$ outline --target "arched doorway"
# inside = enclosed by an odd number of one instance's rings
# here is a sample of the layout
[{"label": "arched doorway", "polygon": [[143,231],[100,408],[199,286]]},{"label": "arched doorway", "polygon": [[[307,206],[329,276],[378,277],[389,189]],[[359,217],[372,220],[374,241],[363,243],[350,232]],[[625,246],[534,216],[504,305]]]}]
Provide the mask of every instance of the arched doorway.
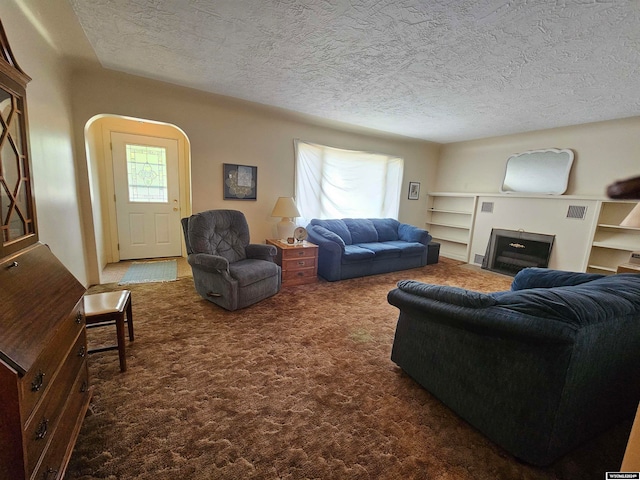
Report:
[{"label": "arched doorway", "polygon": [[[175,143],[177,160],[177,189],[174,197],[168,200],[172,209],[177,209],[178,217],[188,216],[192,213],[191,191],[190,144],[187,136],[180,128],[174,125],[142,119],[112,115],[98,115],[89,120],[85,127],[85,142],[91,202],[93,234],[95,243],[96,267],[98,271],[93,273],[91,277],[100,278],[102,269],[109,263],[117,262],[121,259],[119,245],[120,238],[115,199],[116,195],[117,183],[114,179],[113,158],[113,138],[122,134],[139,136]],[[179,232],[180,226],[179,221],[172,222],[167,226]],[[180,236],[180,255],[187,256]]]}]

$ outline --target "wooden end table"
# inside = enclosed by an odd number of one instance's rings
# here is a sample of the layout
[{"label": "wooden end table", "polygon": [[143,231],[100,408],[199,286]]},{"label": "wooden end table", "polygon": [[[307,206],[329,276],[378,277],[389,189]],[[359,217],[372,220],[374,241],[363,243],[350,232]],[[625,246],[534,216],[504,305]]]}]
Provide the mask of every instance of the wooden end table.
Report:
[{"label": "wooden end table", "polygon": [[297,242],[289,244],[278,239],[267,239],[265,243],[275,246],[277,250],[276,263],[282,268],[282,286],[289,286],[307,284],[317,282],[317,272],[318,246],[308,242]]}]

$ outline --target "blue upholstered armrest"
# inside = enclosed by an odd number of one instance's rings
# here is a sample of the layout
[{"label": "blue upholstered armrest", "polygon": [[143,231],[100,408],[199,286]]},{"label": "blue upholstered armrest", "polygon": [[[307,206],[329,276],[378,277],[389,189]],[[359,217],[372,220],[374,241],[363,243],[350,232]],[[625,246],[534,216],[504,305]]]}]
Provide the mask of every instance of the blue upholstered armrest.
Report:
[{"label": "blue upholstered armrest", "polygon": [[275,257],[277,253],[276,247],[272,245],[262,244],[250,244],[246,246],[245,250],[247,258],[254,259],[259,259],[267,261],[273,261],[273,257]]},{"label": "blue upholstered armrest", "polygon": [[407,224],[400,224],[398,228],[398,235],[399,239],[408,242],[417,242],[426,245],[431,241],[432,237],[426,230]]},{"label": "blue upholstered armrest", "polygon": [[463,307],[472,308],[484,308],[496,305],[497,301],[492,296],[482,293],[451,286],[428,284],[412,280],[401,280],[396,286],[401,290],[425,298]]},{"label": "blue upholstered armrest", "polygon": [[544,268],[530,267],[522,270],[516,274],[511,286],[512,291],[534,288],[548,288],[579,285],[588,282],[604,277],[604,275],[565,271],[548,269]]},{"label": "blue upholstered armrest", "polygon": [[227,259],[223,257],[204,253],[197,253],[188,255],[188,263],[194,268],[210,272],[228,271],[229,263]]},{"label": "blue upholstered armrest", "polygon": [[327,248],[331,250],[337,250],[340,254],[344,252],[345,247],[345,243],[340,236],[324,227],[317,225],[309,225],[307,228],[309,237],[309,241],[317,245],[322,248]]}]

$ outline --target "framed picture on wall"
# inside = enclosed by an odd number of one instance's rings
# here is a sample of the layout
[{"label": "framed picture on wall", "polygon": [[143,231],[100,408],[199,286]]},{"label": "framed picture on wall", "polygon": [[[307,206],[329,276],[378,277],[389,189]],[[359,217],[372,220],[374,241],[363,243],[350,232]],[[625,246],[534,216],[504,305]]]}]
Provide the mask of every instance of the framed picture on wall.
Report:
[{"label": "framed picture on wall", "polygon": [[249,166],[232,164],[223,164],[223,198],[226,200],[257,200],[257,167],[253,166]]},{"label": "framed picture on wall", "polygon": [[419,182],[409,182],[408,199],[411,200],[419,200],[420,184]]}]

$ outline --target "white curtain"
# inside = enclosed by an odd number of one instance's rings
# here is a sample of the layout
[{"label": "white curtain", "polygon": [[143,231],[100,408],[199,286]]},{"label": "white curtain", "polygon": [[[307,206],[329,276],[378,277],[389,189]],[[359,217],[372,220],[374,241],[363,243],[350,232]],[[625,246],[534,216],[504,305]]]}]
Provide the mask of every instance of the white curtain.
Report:
[{"label": "white curtain", "polygon": [[295,140],[296,166],[296,203],[301,215],[297,220],[298,225],[306,225],[313,218],[327,219],[334,218],[398,218],[403,173],[404,159],[394,156],[358,151],[346,150]]}]

